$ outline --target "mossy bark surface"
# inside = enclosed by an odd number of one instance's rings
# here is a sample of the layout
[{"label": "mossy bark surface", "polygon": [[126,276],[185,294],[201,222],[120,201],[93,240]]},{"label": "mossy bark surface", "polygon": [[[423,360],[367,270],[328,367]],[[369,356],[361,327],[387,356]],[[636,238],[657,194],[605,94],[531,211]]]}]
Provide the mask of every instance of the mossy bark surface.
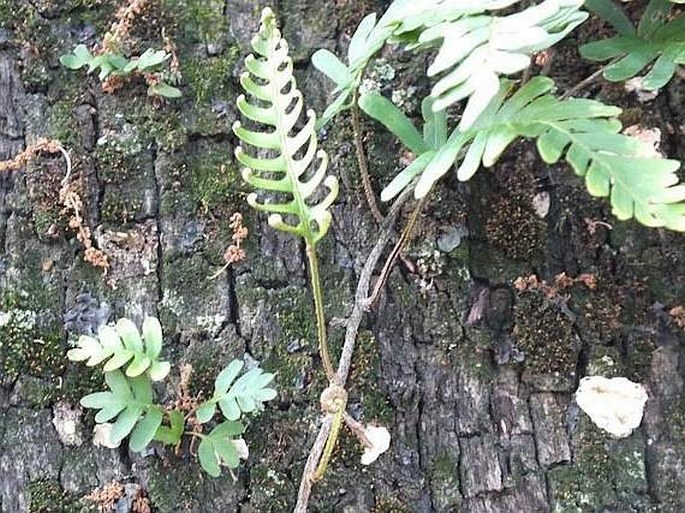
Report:
[{"label": "mossy bark surface", "polygon": [[[134,80],[112,95],[103,93],[96,78],[60,67],[58,58],[79,43],[93,45],[107,30],[117,6],[114,0],[0,0],[0,159],[9,159],[40,137],[58,138],[71,154],[84,205],[83,215],[111,264],[106,276],[83,260],[83,248],[70,229],[57,195],[64,170],[61,159],[41,156],[24,169],[0,175],[0,512],[89,511],[82,497],[111,480],[140,484],[157,512],[284,512],[293,508],[301,472],[319,423],[318,397],[326,383],[315,342],[315,326],[301,243],[271,230],[248,206],[232,153],[237,141],[230,131],[242,62],[265,0],[157,0],[133,24],[131,53],[162,45],[161,29],[177,45],[183,98],[161,103],[147,97],[145,83]],[[360,465],[361,447],[344,429],[325,479],[315,486],[310,511],[330,512],[597,513],[681,513],[685,509],[685,335],[667,312],[685,301],[685,244],[683,236],[614,220],[605,201],[591,199],[569,168],[543,166],[530,145],[518,143],[494,170],[481,170],[467,185],[448,175],[432,194],[408,257],[414,268],[398,263],[376,308],[366,315],[349,381],[350,411],[363,422],[383,424],[393,433],[391,449],[369,468]],[[58,426],[82,396],[103,386],[101,375],[65,361],[70,341],[124,315],[140,323],[145,314],[159,316],[165,329],[167,360],[194,366],[193,390],[210,392],[215,373],[233,358],[253,358],[275,374],[280,397],[247,427],[250,458],[235,475],[212,480],[201,472],[194,457],[157,447],[143,454],[92,447],[93,414],[76,410],[76,437],[69,439]],[[379,230],[362,197],[349,119],[343,114],[321,135],[343,187],[330,237],[319,245],[327,318],[349,314],[358,276]],[[353,28],[365,13],[385,8],[380,0],[282,0],[274,6],[291,41],[298,80],[310,105],[321,112],[331,87],[308,60],[315,48],[345,49]],[[642,426],[626,439],[614,439],[594,426],[572,401],[580,377],[590,374],[625,376],[646,386],[650,396]],[[663,129],[662,151],[685,160],[685,82],[675,78],[653,102],[643,103],[617,85],[598,82],[585,93],[625,107],[624,121]],[[368,70],[378,87],[416,116],[423,64],[393,50]],[[377,191],[397,171],[403,148],[371,121],[365,124],[365,142]],[[587,25],[556,51],[550,72],[563,91],[593,71],[576,54],[577,43],[601,34],[597,23]],[[211,280],[231,239],[230,215],[241,211],[249,230],[246,261]],[[552,298],[537,290],[517,291],[514,280],[533,274],[551,283],[563,271],[569,276],[593,275],[597,286],[571,285]],[[539,193],[549,194],[551,209],[543,219],[536,214],[533,202]],[[332,355],[338,355],[343,331],[331,323]]]}]

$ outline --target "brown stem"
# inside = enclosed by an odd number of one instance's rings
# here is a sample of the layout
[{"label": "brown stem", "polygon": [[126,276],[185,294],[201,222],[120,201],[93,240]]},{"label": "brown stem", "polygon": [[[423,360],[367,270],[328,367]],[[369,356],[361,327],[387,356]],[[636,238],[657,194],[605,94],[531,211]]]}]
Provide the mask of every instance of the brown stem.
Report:
[{"label": "brown stem", "polygon": [[[382,229],[377,241],[367,259],[360,275],[355,296],[355,302],[352,312],[347,320],[345,339],[337,373],[337,383],[343,387],[349,372],[357,335],[365,310],[365,306],[374,270],[387,243],[391,239],[394,221],[401,207],[410,195],[412,191],[405,191],[393,204],[387,217],[383,220]],[[323,421],[316,439],[307,458],[298,493],[297,504],[293,513],[306,513],[311,492],[315,473],[333,424],[333,414],[328,414]]]},{"label": "brown stem", "polygon": [[425,197],[418,202],[409,219],[400,237],[386,261],[379,277],[376,282],[372,293],[367,302],[367,308],[369,308],[376,302],[394,264],[400,254],[404,251],[411,240],[418,217],[422,209],[425,199]]},{"label": "brown stem", "polygon": [[383,222],[384,217],[380,211],[376,199],[371,183],[368,162],[364,151],[363,138],[359,113],[359,108],[357,104],[357,93],[355,93],[352,109],[352,124],[354,136],[354,141],[360,176],[366,200],[368,205],[375,220],[379,223]]}]

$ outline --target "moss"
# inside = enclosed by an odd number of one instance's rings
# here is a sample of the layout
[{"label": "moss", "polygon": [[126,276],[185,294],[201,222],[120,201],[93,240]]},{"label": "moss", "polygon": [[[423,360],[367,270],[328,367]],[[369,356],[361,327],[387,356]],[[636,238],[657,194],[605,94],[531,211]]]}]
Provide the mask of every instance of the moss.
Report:
[{"label": "moss", "polygon": [[371,332],[364,331],[359,334],[351,367],[350,375],[348,380],[349,386],[350,401],[359,401],[363,409],[364,421],[382,424],[387,424],[391,422],[394,412],[386,396],[380,388],[380,354],[377,341]]},{"label": "moss", "polygon": [[410,513],[414,510],[403,504],[396,499],[389,497],[382,497],[376,499],[374,506],[370,513]]},{"label": "moss", "polygon": [[64,350],[61,331],[49,326],[43,326],[38,323],[37,314],[35,310],[25,308],[27,304],[22,297],[5,295],[0,322],[0,368],[5,376],[11,380],[15,380],[19,375],[26,374],[38,377],[52,377],[62,372],[64,367]]},{"label": "moss", "polygon": [[193,92],[196,105],[205,104],[214,99],[230,102],[236,94],[231,80],[239,55],[239,47],[232,47],[222,55],[214,57],[204,57],[198,58],[188,57],[181,62],[181,72]]},{"label": "moss", "polygon": [[512,198],[504,196],[497,196],[488,205],[488,215],[485,221],[485,236],[490,243],[499,248],[510,258],[529,261],[539,257],[546,225],[527,208]]},{"label": "moss", "polygon": [[592,424],[588,418],[581,417],[573,442],[574,448],[574,460],[572,464],[553,468],[549,473],[550,487],[555,504],[554,513],[593,513],[607,508],[619,511],[631,511],[631,503],[640,501],[640,495],[646,493],[647,487],[644,463],[644,441],[636,434],[627,439],[613,440]]},{"label": "moss", "polygon": [[250,506],[256,511],[289,511],[293,509],[293,499],[296,495],[296,491],[293,484],[284,472],[276,470],[269,464],[259,463],[250,469],[250,484],[252,491]]},{"label": "moss", "polygon": [[178,511],[178,506],[182,504],[190,508],[193,504],[198,505],[198,498],[202,496],[204,486],[208,480],[202,474],[198,465],[190,466],[178,463],[170,465],[167,461],[156,458],[151,460],[147,484],[147,493],[154,509],[160,513],[173,513]]},{"label": "moss", "polygon": [[303,387],[310,400],[316,401],[325,383],[325,376],[321,364],[313,362],[313,355],[318,354],[316,339],[316,328],[311,299],[304,289],[293,287],[277,290],[268,296],[267,301],[279,328],[273,339],[268,341],[269,356],[263,366],[277,373],[277,379],[285,400],[293,399],[299,396]]},{"label": "moss", "polygon": [[545,374],[558,373],[564,376],[572,376],[575,372],[580,347],[575,335],[572,321],[557,307],[546,302],[540,294],[534,292],[521,295],[516,303],[514,310],[514,318],[515,322],[514,333],[517,347],[524,352],[526,368],[534,374]]},{"label": "moss", "polygon": [[131,223],[140,218],[143,205],[143,200],[136,200],[126,199],[114,194],[109,194],[104,197],[101,207],[101,220],[104,224],[118,226],[126,225]]},{"label": "moss", "polygon": [[225,206],[231,210],[235,205],[240,203],[236,195],[240,193],[241,181],[237,170],[230,165],[233,158],[230,148],[226,145],[200,145],[188,160],[184,179],[187,184],[188,193],[192,201],[203,212],[216,211],[217,207]]},{"label": "moss", "polygon": [[79,499],[71,494],[62,490],[57,482],[49,479],[38,479],[30,483],[28,489],[28,509],[29,513],[84,513],[96,510],[90,507]]},{"label": "moss", "polygon": [[458,460],[452,455],[445,451],[437,456],[434,460],[431,472],[431,488],[433,491],[433,500],[436,508],[442,511],[449,511],[458,509],[461,502],[461,494],[459,488],[459,481]]}]

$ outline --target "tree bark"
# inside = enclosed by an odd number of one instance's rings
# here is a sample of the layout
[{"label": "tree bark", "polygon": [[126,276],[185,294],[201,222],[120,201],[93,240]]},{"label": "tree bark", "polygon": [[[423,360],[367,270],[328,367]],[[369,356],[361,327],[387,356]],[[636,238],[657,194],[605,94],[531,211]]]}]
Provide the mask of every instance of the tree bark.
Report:
[{"label": "tree bark", "polygon": [[[145,84],[134,80],[112,95],[103,93],[96,78],[60,67],[58,58],[79,43],[94,44],[111,23],[116,2],[0,0],[0,159],[10,159],[39,137],[57,138],[71,154],[88,225],[111,264],[106,276],[87,263],[57,197],[65,169],[59,157],[40,156],[25,168],[0,177],[0,512],[81,511],[83,495],[113,480],[141,485],[156,512],[278,512],[292,510],[306,456],[320,426],[319,395],[326,383],[317,352],[312,306],[300,242],[268,229],[264,217],[249,210],[232,151],[237,142],[231,132],[242,62],[265,1],[159,0],[133,23],[131,51],[140,53],[150,46],[161,47],[161,27],[177,46],[184,98],[159,104],[147,97]],[[683,512],[685,501],[685,334],[668,312],[685,301],[685,246],[682,235],[615,221],[606,202],[589,198],[581,181],[565,166],[545,167],[529,144],[519,143],[495,169],[483,169],[466,185],[448,175],[431,195],[408,255],[415,268],[398,263],[376,308],[365,316],[349,379],[350,412],[363,422],[386,425],[392,435],[391,448],[369,467],[359,465],[362,449],[352,434],[344,429],[325,479],[314,486],[311,512],[457,512],[465,513],[556,512]],[[92,446],[93,415],[78,409],[78,398],[103,386],[97,373],[66,362],[65,351],[78,335],[92,332],[102,323],[127,315],[140,324],[145,314],[161,317],[167,357],[175,365],[192,364],[194,390],[210,392],[215,373],[232,358],[253,358],[276,375],[279,398],[250,423],[246,436],[251,455],[233,481],[227,472],[217,480],[202,474],[194,457],[156,447],[142,455]],[[349,113],[344,113],[320,135],[343,186],[330,238],[320,244],[326,313],[329,319],[350,314],[359,275],[379,229],[365,202],[357,170]],[[291,45],[300,86],[309,105],[321,113],[331,88],[308,60],[316,47],[343,51],[362,15],[385,6],[374,0],[337,1],[283,0],[274,6]],[[641,427],[626,439],[614,439],[593,425],[572,399],[580,377],[591,375],[625,376],[646,386],[650,397]],[[617,86],[597,81],[587,93],[625,107],[625,121],[663,129],[662,150],[675,158],[685,159],[682,119],[685,84],[676,78],[652,103],[643,104]],[[393,49],[368,70],[383,92],[406,100],[404,107],[417,114],[416,77],[423,76],[423,63]],[[397,171],[404,150],[378,126],[368,121],[364,126],[374,188],[378,192]],[[594,70],[574,56],[576,43],[599,36],[590,24],[557,51],[551,72],[563,92]],[[229,216],[242,211],[250,231],[246,261],[211,281],[230,239]],[[534,275],[552,285],[558,274],[593,276],[597,286],[558,284],[552,297],[538,289],[516,290],[515,279]],[[334,356],[338,356],[345,331],[332,322],[329,329]],[[533,207],[545,194],[550,196],[550,212],[542,219]],[[73,414],[76,428],[71,438],[64,433],[64,418]],[[172,385],[158,392],[171,398]]]}]

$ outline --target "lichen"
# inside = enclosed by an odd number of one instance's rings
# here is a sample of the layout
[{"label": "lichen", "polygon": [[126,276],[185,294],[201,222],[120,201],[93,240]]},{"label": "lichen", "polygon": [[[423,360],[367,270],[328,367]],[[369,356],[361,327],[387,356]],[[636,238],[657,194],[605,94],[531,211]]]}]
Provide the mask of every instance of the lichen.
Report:
[{"label": "lichen", "polygon": [[640,502],[640,496],[648,491],[644,463],[644,441],[637,433],[626,439],[616,440],[610,438],[591,423],[589,419],[581,417],[573,439],[574,457],[572,464],[556,467],[550,470],[549,477],[550,487],[555,505],[553,513],[593,513],[609,507],[618,511],[633,511],[630,507],[633,502]]}]

